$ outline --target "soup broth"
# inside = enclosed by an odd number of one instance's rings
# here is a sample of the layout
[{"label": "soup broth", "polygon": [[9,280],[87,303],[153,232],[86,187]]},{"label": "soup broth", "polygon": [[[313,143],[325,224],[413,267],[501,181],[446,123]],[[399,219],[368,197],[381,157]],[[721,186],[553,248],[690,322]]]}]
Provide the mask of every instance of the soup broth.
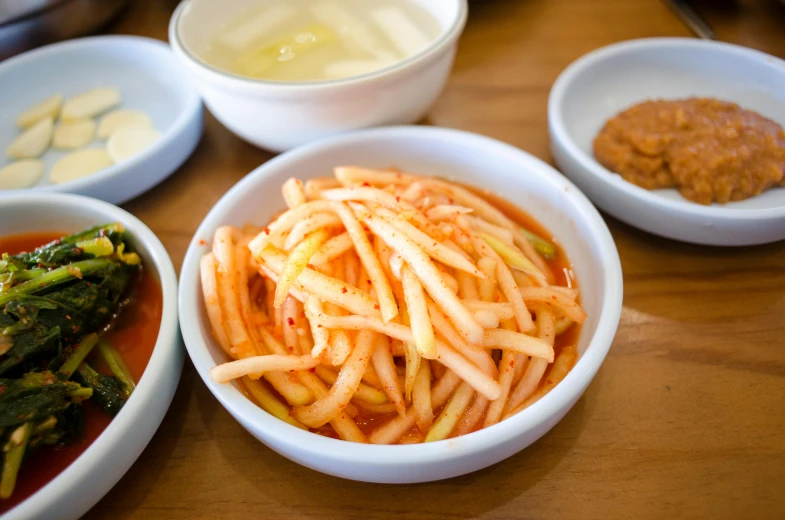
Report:
[{"label": "soup broth", "polygon": [[280,81],[318,81],[361,75],[381,69],[421,52],[437,38],[440,28],[436,19],[423,8],[406,0],[379,0],[371,2],[364,0],[277,0],[253,7],[240,14],[231,21],[219,28],[203,56],[207,62],[227,71],[243,76],[260,79]]}]

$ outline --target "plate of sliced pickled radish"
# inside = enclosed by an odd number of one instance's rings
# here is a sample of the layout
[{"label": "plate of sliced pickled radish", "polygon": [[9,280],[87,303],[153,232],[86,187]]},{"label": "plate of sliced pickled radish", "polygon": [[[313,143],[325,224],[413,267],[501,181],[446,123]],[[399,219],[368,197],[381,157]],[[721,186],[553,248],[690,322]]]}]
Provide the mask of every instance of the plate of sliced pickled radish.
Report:
[{"label": "plate of sliced pickled radish", "polygon": [[202,105],[197,91],[178,70],[179,66],[167,45],[157,40],[127,36],[98,36],[59,43],[22,54],[0,65],[0,198],[24,190],[56,191],[83,194],[119,204],[149,190],[174,172],[193,152],[202,132]]}]

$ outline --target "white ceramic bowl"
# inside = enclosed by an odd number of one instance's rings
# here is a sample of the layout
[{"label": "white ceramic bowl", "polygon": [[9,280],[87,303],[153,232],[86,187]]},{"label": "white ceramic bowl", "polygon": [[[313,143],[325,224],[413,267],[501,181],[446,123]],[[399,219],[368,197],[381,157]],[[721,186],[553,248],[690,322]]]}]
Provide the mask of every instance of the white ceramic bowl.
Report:
[{"label": "white ceramic bowl", "polygon": [[169,28],[169,41],[177,56],[190,72],[211,112],[231,131],[252,144],[278,152],[336,133],[371,126],[412,123],[421,119],[443,89],[453,62],[458,40],[466,21],[468,8],[466,0],[413,0],[434,16],[441,28],[441,35],[425,50],[392,66],[364,75],[336,80],[298,83],[255,80],[235,75],[210,66],[198,56],[209,45],[218,27],[231,20],[251,4],[259,4],[259,0],[235,0],[219,2],[208,0],[183,0],[172,17]]},{"label": "white ceramic bowl", "polygon": [[[57,93],[69,97],[99,86],[112,86],[119,89],[123,98],[120,107],[142,110],[150,116],[162,137],[148,148],[127,160],[84,178],[60,184],[50,184],[48,171],[52,164],[67,152],[50,149],[41,157],[48,168],[40,182],[31,189],[35,191],[77,193],[120,204],[148,190],[174,172],[192,152],[200,137],[202,129],[202,105],[196,89],[179,71],[179,64],[165,43],[152,39],[130,36],[101,36],[73,40],[46,46],[20,55],[0,63],[0,88],[4,101],[0,105],[0,147],[3,151],[19,133],[15,123],[17,116],[27,108]],[[0,158],[0,167],[11,161],[2,154]],[[96,140],[89,147],[105,146],[104,142]],[[0,190],[0,198],[14,192]]]},{"label": "white ceramic bowl", "polygon": [[[579,398],[597,372],[611,344],[619,321],[622,301],[622,272],[612,237],[599,214],[577,188],[547,164],[524,152],[495,140],[465,132],[437,128],[404,126],[362,131],[321,141],[279,156],[250,173],[219,201],[199,228],[187,252],[181,273],[180,311],[183,335],[192,361],[211,392],[248,431],[272,449],[298,463],[321,472],[355,480],[388,483],[410,483],[448,478],[487,467],[527,447],[554,426]],[[334,165],[356,164],[374,167],[397,166],[409,171],[446,176],[495,191],[525,209],[557,236],[574,265],[588,315],[579,342],[580,359],[562,383],[532,407],[492,427],[461,437],[427,444],[383,446],[356,444],[324,437],[292,427],[267,413],[247,399],[233,384],[216,384],[209,379],[208,369],[226,360],[212,336],[203,306],[199,278],[199,263],[217,226],[267,222],[277,210],[285,208],[280,193],[281,184],[292,175],[304,179],[331,174]]]},{"label": "white ceramic bowl", "polygon": [[37,492],[2,516],[6,520],[78,518],[108,492],[139,456],[157,429],[169,406],[178,383],[183,363],[183,350],[178,328],[177,307],[177,278],[172,262],[160,241],[141,221],[125,211],[110,204],[82,196],[31,192],[8,197],[0,202],[0,236],[37,231],[53,231],[75,232],[103,223],[121,222],[132,236],[131,242],[142,257],[145,268],[154,274],[162,289],[163,309],[160,329],[153,353],[134,393],[109,425],[78,459]]},{"label": "white ceramic bowl", "polygon": [[551,89],[548,109],[552,153],[557,164],[599,207],[623,221],[655,234],[683,241],[715,245],[746,245],[785,239],[785,188],[770,189],[758,197],[722,205],[703,206],[686,200],[674,189],[649,191],[629,183],[603,167],[593,158],[592,141],[607,120],[627,107],[645,100],[659,98],[712,97],[737,103],[744,108],[753,110],[785,126],[785,62],[767,54],[730,44],[683,38],[658,38],[629,41],[608,46],[583,56],[564,70]]}]

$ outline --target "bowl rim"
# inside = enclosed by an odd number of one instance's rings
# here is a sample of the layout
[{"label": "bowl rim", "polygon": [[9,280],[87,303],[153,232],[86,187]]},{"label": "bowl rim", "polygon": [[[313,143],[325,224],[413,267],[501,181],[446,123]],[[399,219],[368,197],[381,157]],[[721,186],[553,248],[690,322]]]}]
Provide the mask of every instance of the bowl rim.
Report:
[{"label": "bowl rim", "polygon": [[[38,185],[17,190],[0,190],[0,199],[22,192],[57,193],[72,193],[87,190],[101,184],[107,184],[133,170],[151,157],[161,153],[173,145],[194,121],[194,115],[201,111],[201,98],[193,84],[187,81],[168,82],[177,90],[177,95],[184,99],[185,105],[167,130],[161,133],[161,137],[149,147],[118,164],[114,164],[100,171],[82,178],[58,184]],[[147,37],[128,35],[101,35],[73,39],[47,45],[20,54],[0,63],[0,76],[13,73],[15,68],[36,60],[65,52],[71,52],[93,47],[104,48],[108,45],[118,45],[129,46],[138,54],[155,55],[156,60],[166,59],[172,61],[171,66],[176,69],[179,65],[165,42]]]},{"label": "bowl rim", "polygon": [[335,79],[311,81],[277,81],[252,78],[233,73],[212,65],[194,54],[181,39],[180,31],[183,12],[190,6],[192,0],[182,0],[171,17],[168,31],[170,44],[176,53],[185,57],[187,62],[200,71],[219,78],[230,86],[240,88],[254,88],[271,93],[286,91],[306,94],[318,91],[327,91],[352,86],[358,86],[385,78],[411,68],[439,54],[453,43],[461,34],[468,19],[468,0],[448,0],[457,3],[457,13],[451,25],[440,32],[439,36],[425,48],[413,55],[377,70],[358,75]]},{"label": "bowl rim", "polygon": [[[110,459],[114,448],[120,445],[127,436],[132,435],[139,417],[149,412],[149,404],[159,397],[154,383],[163,378],[173,365],[178,365],[175,376],[178,380],[182,365],[182,350],[180,346],[177,298],[178,292],[177,274],[168,253],[156,235],[140,220],[126,211],[109,203],[81,195],[57,193],[23,193],[3,198],[3,209],[18,207],[22,209],[32,204],[43,204],[64,209],[76,216],[92,211],[106,216],[107,221],[118,221],[123,223],[136,241],[144,246],[151,262],[157,272],[162,294],[162,311],[160,328],[152,354],[132,396],[100,435],[67,467],[34,493],[5,513],[3,518],[37,518],[60,502],[68,500],[69,494],[81,484],[90,479],[91,469]],[[154,434],[163,418],[162,414],[155,426]],[[148,444],[153,434],[143,442],[142,448]],[[90,505],[98,501],[102,497],[97,497]]]},{"label": "bowl rim", "polygon": [[645,50],[682,48],[689,51],[712,52],[737,56],[759,64],[785,76],[785,61],[760,51],[729,43],[680,37],[655,37],[630,40],[611,44],[592,51],[575,60],[563,70],[554,83],[549,95],[548,106],[548,120],[552,142],[561,147],[580,167],[585,173],[579,174],[600,181],[603,187],[661,211],[701,218],[709,218],[721,222],[750,221],[785,218],[785,206],[765,208],[730,208],[717,205],[705,206],[691,201],[661,197],[643,188],[626,181],[601,165],[591,156],[583,151],[571,137],[563,110],[567,97],[567,92],[585,71],[621,55],[632,54]]},{"label": "bowl rim", "polygon": [[[236,420],[245,426],[244,420],[255,424],[278,443],[298,448],[301,452],[326,454],[344,463],[389,466],[404,464],[408,461],[437,462],[477,453],[511,440],[522,433],[546,422],[554,411],[567,406],[579,397],[595,375],[611,346],[621,315],[623,287],[621,264],[612,236],[600,214],[576,186],[549,165],[530,154],[500,141],[466,131],[434,127],[410,126],[395,126],[355,131],[321,140],[282,154],[261,165],[247,175],[219,200],[201,223],[188,247],[181,271],[180,309],[181,327],[187,350],[197,371],[211,392]],[[207,372],[214,364],[204,337],[192,323],[199,323],[199,317],[194,315],[200,305],[199,268],[201,242],[209,229],[220,225],[222,217],[252,185],[281,169],[300,161],[301,157],[317,155],[348,142],[362,142],[379,138],[396,140],[404,138],[421,140],[447,138],[459,145],[465,143],[484,149],[489,156],[510,154],[525,168],[563,187],[579,216],[587,222],[593,231],[592,240],[598,244],[597,263],[604,268],[605,279],[602,288],[603,297],[596,329],[584,353],[562,383],[525,411],[490,427],[460,437],[425,444],[393,445],[360,444],[329,438],[291,426],[267,413],[231,385],[220,385],[211,381]]]}]

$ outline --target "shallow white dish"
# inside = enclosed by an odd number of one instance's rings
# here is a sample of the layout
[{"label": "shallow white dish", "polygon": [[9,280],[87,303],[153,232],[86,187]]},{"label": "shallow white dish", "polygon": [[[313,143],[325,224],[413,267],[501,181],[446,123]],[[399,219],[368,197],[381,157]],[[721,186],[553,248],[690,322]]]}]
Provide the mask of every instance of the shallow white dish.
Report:
[{"label": "shallow white dish", "polygon": [[703,206],[684,199],[675,189],[649,191],[629,183],[600,165],[593,157],[592,141],[607,120],[629,106],[648,99],[673,99],[697,96],[712,97],[737,103],[785,126],[785,61],[757,51],[730,44],[683,38],[656,38],[629,41],[608,46],[585,55],[565,69],[555,83],[550,93],[548,111],[552,153],[558,166],[601,208],[622,221],[657,235],[694,243],[731,246],[757,244],[785,239],[785,187],[770,189],[758,197],[722,205]]},{"label": "shallow white dish", "polygon": [[259,2],[255,0],[234,0],[219,2],[208,0],[183,0],[175,11],[169,24],[169,41],[178,58],[188,70],[213,115],[232,132],[254,145],[278,152],[327,136],[364,127],[412,123],[419,121],[435,101],[445,85],[468,13],[467,0],[412,0],[432,14],[441,27],[441,34],[433,43],[417,54],[383,69],[363,75],[327,81],[301,82],[262,81],[235,75],[218,69],[204,62],[199,56],[201,50],[207,48],[219,27],[237,16],[242,9]]},{"label": "shallow white dish", "polygon": [[[112,86],[119,89],[123,98],[120,107],[138,109],[148,114],[162,135],[153,145],[131,158],[87,177],[62,184],[50,184],[48,175],[49,167],[67,152],[50,149],[42,157],[47,170],[38,184],[27,190],[73,193],[92,196],[118,205],[148,190],[174,172],[192,152],[202,133],[202,105],[197,91],[179,71],[179,65],[165,43],[147,38],[128,36],[98,36],[62,42],[27,52],[0,64],[0,89],[3,101],[0,105],[0,168],[12,160],[4,155],[5,148],[20,133],[14,122],[22,111],[57,93],[69,97],[99,86]],[[105,146],[105,142],[94,141],[89,147]],[[0,198],[14,192],[0,190]]]},{"label": "shallow white dish", "polygon": [[[441,128],[404,126],[362,131],[325,140],[281,155],[250,173],[224,196],[203,221],[189,246],[181,273],[180,312],[183,336],[192,360],[204,382],[220,402],[250,433],[280,454],[300,464],[328,474],[361,481],[389,483],[413,483],[447,478],[471,472],[501,461],[536,441],[560,420],[583,393],[601,365],[610,346],[619,321],[622,302],[622,275],[618,254],[609,231],[596,209],[574,185],[545,163],[516,148],[479,135]],[[226,359],[213,339],[203,305],[199,277],[199,260],[209,249],[214,230],[220,226],[267,222],[277,210],[284,209],[280,186],[291,175],[303,179],[331,174],[334,165],[353,164],[375,167],[397,166],[408,171],[446,176],[503,194],[506,199],[525,209],[559,239],[573,263],[589,319],[584,323],[578,348],[582,355],[571,373],[545,397],[526,410],[487,429],[454,439],[424,444],[384,446],[349,443],[304,431],[278,420],[251,402],[233,384],[216,384],[208,377],[208,370]]]},{"label": "shallow white dish", "polygon": [[0,204],[0,236],[39,231],[76,232],[102,223],[121,222],[132,236],[131,242],[142,258],[145,268],[154,274],[162,289],[163,305],[161,324],[154,350],[144,373],[131,397],[103,432],[73,463],[37,492],[2,516],[4,520],[78,518],[104,496],[132,465],[155,433],[169,406],[178,383],[183,363],[183,353],[177,318],[177,277],[170,258],[158,238],[139,220],[120,208],[98,200],[76,195],[28,192],[7,197]]}]

